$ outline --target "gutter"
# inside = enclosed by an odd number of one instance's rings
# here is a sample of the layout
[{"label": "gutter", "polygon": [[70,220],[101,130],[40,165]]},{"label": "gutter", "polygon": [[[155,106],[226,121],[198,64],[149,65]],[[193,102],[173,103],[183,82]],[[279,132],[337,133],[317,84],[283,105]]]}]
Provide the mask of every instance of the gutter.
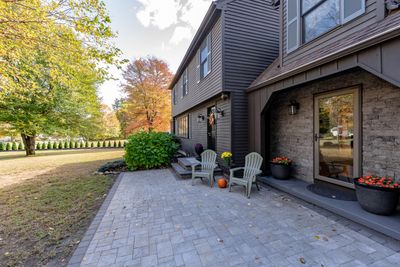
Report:
[{"label": "gutter", "polygon": [[400,35],[400,25],[396,25],[396,26],[388,30],[384,31],[360,41],[347,46],[336,51],[319,58],[288,71],[280,74],[263,82],[259,84],[254,86],[250,86],[246,91],[247,93],[252,92],[279,81],[302,72],[329,62],[333,60],[337,59],[362,50],[369,47],[391,39]]}]

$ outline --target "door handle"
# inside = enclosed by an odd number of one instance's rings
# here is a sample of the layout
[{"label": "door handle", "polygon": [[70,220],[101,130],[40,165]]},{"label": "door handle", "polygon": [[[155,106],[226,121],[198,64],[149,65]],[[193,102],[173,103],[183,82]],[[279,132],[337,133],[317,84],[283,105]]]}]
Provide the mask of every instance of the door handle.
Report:
[{"label": "door handle", "polygon": [[314,137],[314,141],[317,142],[321,137],[316,133],[315,133]]}]

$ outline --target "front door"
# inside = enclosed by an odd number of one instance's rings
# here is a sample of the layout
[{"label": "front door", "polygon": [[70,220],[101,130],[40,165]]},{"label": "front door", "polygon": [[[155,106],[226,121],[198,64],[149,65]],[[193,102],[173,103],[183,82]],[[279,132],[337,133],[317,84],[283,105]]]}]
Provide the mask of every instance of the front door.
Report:
[{"label": "front door", "polygon": [[208,144],[207,145],[208,149],[214,150],[215,152],[216,146],[216,108],[214,105],[213,107],[209,107],[207,110],[207,120],[208,118],[207,125],[207,140]]},{"label": "front door", "polygon": [[316,96],[314,100],[315,114],[314,132],[315,154],[314,172],[315,178],[336,184],[352,188],[354,187],[352,179],[360,175],[360,154],[359,150],[360,142],[360,111],[359,88],[349,88],[351,89],[342,90]]}]

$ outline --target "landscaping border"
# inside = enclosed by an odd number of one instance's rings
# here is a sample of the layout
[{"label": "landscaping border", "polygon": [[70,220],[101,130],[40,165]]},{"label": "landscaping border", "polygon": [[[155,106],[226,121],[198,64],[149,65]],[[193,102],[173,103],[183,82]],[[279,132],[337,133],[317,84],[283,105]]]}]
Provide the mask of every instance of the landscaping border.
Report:
[{"label": "landscaping border", "polygon": [[105,214],[110,203],[114,196],[121,181],[125,174],[126,173],[120,173],[112,187],[108,193],[106,198],[103,202],[101,206],[96,215],[92,221],[89,227],[86,231],[78,246],[69,260],[67,266],[70,267],[75,267],[79,266],[82,261],[91,242]]}]

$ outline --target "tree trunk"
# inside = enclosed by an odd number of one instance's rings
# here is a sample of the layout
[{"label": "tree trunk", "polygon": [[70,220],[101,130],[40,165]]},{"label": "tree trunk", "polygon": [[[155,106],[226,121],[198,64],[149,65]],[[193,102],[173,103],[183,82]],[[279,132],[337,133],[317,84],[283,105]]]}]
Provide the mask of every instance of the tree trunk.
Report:
[{"label": "tree trunk", "polygon": [[34,135],[29,135],[21,134],[22,139],[25,146],[26,157],[27,156],[31,156],[35,155],[35,140],[36,136]]}]

